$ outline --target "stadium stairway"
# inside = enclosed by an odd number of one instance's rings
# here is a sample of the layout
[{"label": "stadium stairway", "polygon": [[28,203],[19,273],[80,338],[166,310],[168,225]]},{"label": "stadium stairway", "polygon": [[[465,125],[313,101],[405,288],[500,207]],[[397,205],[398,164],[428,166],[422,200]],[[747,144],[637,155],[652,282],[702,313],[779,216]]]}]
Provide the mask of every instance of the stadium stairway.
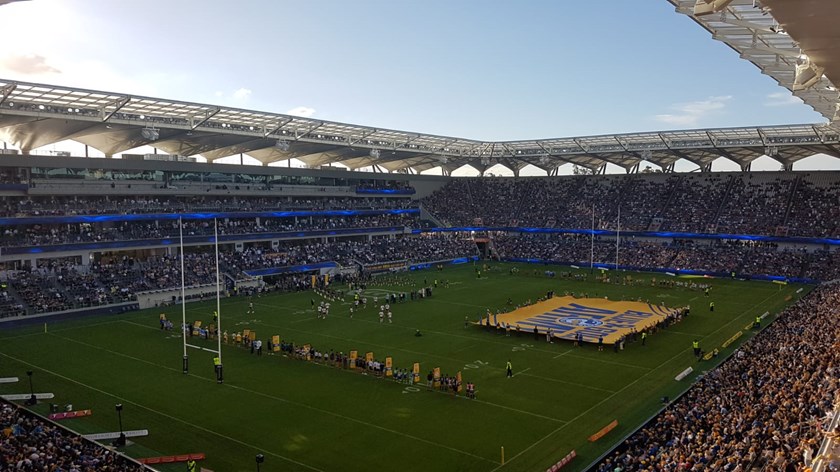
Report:
[{"label": "stadium stairway", "polygon": [[426,220],[430,221],[437,227],[446,227],[450,226],[446,224],[429,211],[421,204],[420,207],[420,220]]},{"label": "stadium stairway", "polygon": [[650,225],[656,224],[656,231],[660,228],[665,221],[664,214],[665,216],[666,211],[671,205],[679,193],[679,190],[681,186],[681,179],[678,177],[671,183],[669,192],[664,204],[660,207]]},{"label": "stadium stairway", "polygon": [[735,176],[733,175],[728,178],[724,192],[721,201],[712,218],[708,223],[710,225],[714,225],[714,229],[717,227],[717,223],[723,211],[726,207],[730,197],[735,181],[741,176]]},{"label": "stadium stairway", "polygon": [[782,221],[782,226],[788,226],[787,224],[792,207],[795,200],[795,196],[800,183],[802,180],[802,176],[797,176],[794,181],[791,190],[788,200],[784,217]]},{"label": "stadium stairway", "polygon": [[14,301],[22,306],[25,313],[30,314],[34,311],[31,308],[14,288],[12,283],[8,283],[6,289],[7,293],[11,296]]}]

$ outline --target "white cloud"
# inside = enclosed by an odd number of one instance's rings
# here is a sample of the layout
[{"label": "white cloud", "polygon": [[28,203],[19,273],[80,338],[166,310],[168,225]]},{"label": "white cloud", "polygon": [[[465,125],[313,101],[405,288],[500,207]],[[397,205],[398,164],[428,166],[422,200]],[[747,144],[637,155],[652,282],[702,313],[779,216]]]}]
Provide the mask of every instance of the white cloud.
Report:
[{"label": "white cloud", "polygon": [[767,95],[767,100],[764,105],[770,107],[783,106],[798,105],[804,103],[800,98],[793,95],[789,92],[778,92]]},{"label": "white cloud", "polygon": [[0,66],[4,69],[14,72],[26,75],[53,74],[61,73],[61,71],[47,63],[46,59],[43,55],[29,53],[27,54],[13,54],[3,57]]},{"label": "white cloud", "polygon": [[252,92],[251,90],[246,88],[242,87],[233,92],[233,98],[237,99],[238,100],[245,100],[249,98],[251,96]]},{"label": "white cloud", "polygon": [[714,96],[704,100],[693,101],[675,104],[670,107],[675,113],[654,115],[656,120],[667,124],[682,126],[696,125],[699,121],[708,116],[719,112],[725,108],[726,104],[732,97],[730,96]]},{"label": "white cloud", "polygon": [[286,114],[303,117],[310,117],[314,115],[316,111],[314,108],[307,107],[303,106],[299,106],[294,108],[287,111]]}]

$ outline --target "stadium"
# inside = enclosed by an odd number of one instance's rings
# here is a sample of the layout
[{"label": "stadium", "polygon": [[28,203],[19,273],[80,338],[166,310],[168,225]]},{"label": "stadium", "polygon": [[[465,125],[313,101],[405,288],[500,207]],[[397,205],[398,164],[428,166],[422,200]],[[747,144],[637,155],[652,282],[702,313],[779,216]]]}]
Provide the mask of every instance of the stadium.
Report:
[{"label": "stadium", "polygon": [[[820,123],[677,129],[517,140],[481,140],[317,119],[312,116],[0,78],[0,421],[0,471],[546,471],[831,471],[840,468],[840,171],[799,167],[814,156],[840,159],[840,37],[833,27],[840,10],[831,0],[663,0],[673,17],[704,33],[759,71],[822,118]],[[37,2],[0,1],[0,15]],[[754,170],[753,164],[770,159],[777,170]],[[739,170],[715,169],[722,158]]]}]

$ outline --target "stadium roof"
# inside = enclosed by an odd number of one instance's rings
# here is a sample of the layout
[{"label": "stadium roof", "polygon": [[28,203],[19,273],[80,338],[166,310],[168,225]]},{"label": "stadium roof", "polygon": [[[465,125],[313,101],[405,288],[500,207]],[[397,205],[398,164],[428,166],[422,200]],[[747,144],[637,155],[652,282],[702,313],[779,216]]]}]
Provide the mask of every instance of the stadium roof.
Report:
[{"label": "stadium roof", "polygon": [[630,172],[637,171],[642,160],[651,162],[669,171],[679,159],[686,159],[707,172],[716,158],[726,157],[747,170],[754,159],[768,155],[790,170],[796,161],[820,153],[840,158],[840,140],[837,111],[840,100],[837,89],[828,78],[840,75],[837,49],[839,34],[832,26],[832,20],[840,17],[840,7],[835,0],[809,0],[808,12],[825,12],[816,16],[803,13],[800,0],[669,0],[679,12],[689,16],[756,66],[828,119],[830,123],[757,127],[669,131],[495,142],[369,127],[260,111],[0,79],[0,138],[25,152],[67,139],[86,144],[110,156],[147,145],[171,154],[187,156],[200,155],[209,161],[244,153],[265,164],[297,158],[312,168],[337,162],[353,169],[368,167],[387,171],[418,172],[439,166],[447,173],[468,164],[482,173],[498,163],[517,173],[529,163],[553,175],[561,165],[571,163],[601,172],[609,162]]},{"label": "stadium roof", "polygon": [[[840,4],[835,0],[669,0],[678,12],[687,15],[711,33],[713,38],[723,42],[759,68],[763,74],[768,75],[830,121],[836,121],[840,99],[836,85],[840,79],[840,30],[835,26],[840,14]],[[797,66],[813,77],[813,81],[806,87],[797,86]],[[811,63],[815,64],[814,70],[808,70]]]},{"label": "stadium roof", "polygon": [[609,162],[634,172],[643,159],[669,170],[678,159],[685,159],[709,171],[712,162],[723,155],[747,169],[751,161],[763,155],[769,155],[789,168],[798,160],[819,153],[840,157],[840,136],[837,129],[829,125],[803,125],[670,131],[516,141],[490,142],[370,127],[250,110],[23,82],[0,80],[0,138],[27,152],[42,146],[69,139],[91,146],[109,156],[145,145],[183,156],[201,155],[211,162],[223,157],[244,153],[265,164],[295,158],[312,167],[338,162],[354,169],[375,165],[390,171],[412,170],[417,172],[441,165],[447,173],[464,165],[470,165],[482,172],[498,163],[517,171],[530,163],[551,173],[560,165],[571,163],[601,171]]},{"label": "stadium roof", "polygon": [[409,169],[417,172],[439,166],[448,172],[467,164],[482,172],[498,163],[517,171],[531,164],[550,172],[566,162],[601,171],[608,162],[634,172],[643,159],[669,170],[678,159],[685,159],[709,171],[712,161],[722,156],[737,162],[745,170],[755,158],[768,154],[789,168],[798,160],[821,152],[840,158],[840,137],[837,129],[829,125],[799,125],[671,131],[515,141],[490,142],[385,129],[249,110],[56,86],[0,80],[0,138],[17,146],[25,152],[53,143],[69,139],[91,146],[109,156],[145,145],[183,156],[201,155],[211,162],[223,157],[244,153],[265,164],[295,158],[312,167],[338,162],[354,169],[375,165],[390,171]]}]

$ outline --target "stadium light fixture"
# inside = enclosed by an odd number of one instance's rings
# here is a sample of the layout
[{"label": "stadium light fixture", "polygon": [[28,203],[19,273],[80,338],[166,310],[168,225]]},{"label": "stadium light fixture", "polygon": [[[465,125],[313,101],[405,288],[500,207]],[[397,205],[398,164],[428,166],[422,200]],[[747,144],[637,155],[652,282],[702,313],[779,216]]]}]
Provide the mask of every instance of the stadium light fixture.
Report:
[{"label": "stadium light fixture", "polygon": [[380,150],[376,149],[371,149],[369,154],[371,158],[378,159],[380,156],[381,155]]},{"label": "stadium light fixture", "polygon": [[825,69],[816,65],[810,64],[808,65],[796,66],[796,78],[793,79],[793,91],[796,92],[800,90],[806,90],[812,87],[824,77],[823,72]]},{"label": "stadium light fixture", "polygon": [[275,147],[279,150],[283,152],[287,152],[289,150],[290,146],[290,145],[287,141],[283,140],[278,140],[275,145]]},{"label": "stadium light fixture", "polygon": [[146,127],[148,128],[143,128],[141,131],[141,136],[146,139],[149,140],[156,140],[160,138],[159,132],[157,129],[150,127]]},{"label": "stadium light fixture", "polygon": [[806,55],[805,59],[800,59],[797,64],[795,71],[796,71],[793,87],[794,91],[806,90],[812,87],[824,77],[824,68],[814,63]]},{"label": "stadium light fixture", "polygon": [[700,16],[707,15],[724,10],[733,0],[697,0],[694,9],[694,16]]}]

